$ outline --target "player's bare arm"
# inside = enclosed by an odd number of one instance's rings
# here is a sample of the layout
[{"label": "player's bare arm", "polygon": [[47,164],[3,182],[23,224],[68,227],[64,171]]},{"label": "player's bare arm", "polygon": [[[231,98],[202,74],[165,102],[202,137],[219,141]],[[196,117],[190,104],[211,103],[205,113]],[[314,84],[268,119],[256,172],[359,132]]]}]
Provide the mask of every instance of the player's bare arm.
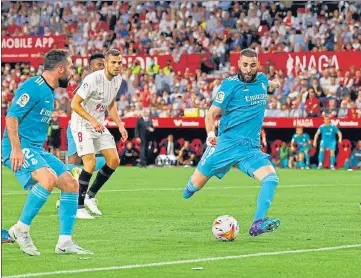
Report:
[{"label": "player's bare arm", "polygon": [[317,131],[314,138],[313,145],[315,147],[317,147],[317,141],[320,133],[318,129]]},{"label": "player's bare arm", "polygon": [[119,129],[122,139],[123,142],[127,140],[128,136],[127,132],[118,115],[119,115],[118,112],[116,105],[115,100],[115,98],[110,105],[108,107],[109,116],[110,116],[112,120],[116,123]]},{"label": "player's bare arm", "polygon": [[83,118],[90,122],[93,128],[98,132],[103,132],[104,130],[104,126],[101,124],[84,109],[81,104],[84,100],[84,99],[77,94],[75,94],[71,103],[71,109],[74,111]]},{"label": "player's bare arm", "polygon": [[208,111],[205,120],[205,122],[207,134],[207,145],[209,146],[213,146],[217,144],[217,138],[215,134],[215,121],[217,116],[221,114],[222,109],[216,106],[212,105]]},{"label": "player's bare arm", "polygon": [[275,89],[280,87],[280,83],[278,79],[276,79],[278,78],[274,79],[271,81],[269,81],[268,90],[269,92],[273,92]]},{"label": "player's bare arm", "polygon": [[338,134],[338,142],[341,143],[342,141],[342,133],[340,131],[336,134]]},{"label": "player's bare arm", "polygon": [[12,167],[12,171],[15,172],[21,169],[23,165],[24,161],[24,156],[21,149],[19,137],[18,132],[18,121],[16,118],[10,117],[6,117],[6,127],[11,145],[12,149],[10,157]]}]

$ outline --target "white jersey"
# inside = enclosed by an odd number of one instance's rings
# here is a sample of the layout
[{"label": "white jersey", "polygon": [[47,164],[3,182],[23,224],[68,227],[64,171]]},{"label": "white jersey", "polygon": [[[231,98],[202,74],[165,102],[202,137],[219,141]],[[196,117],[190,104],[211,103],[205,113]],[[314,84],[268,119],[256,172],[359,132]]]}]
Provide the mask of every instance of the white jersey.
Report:
[{"label": "white jersey", "polygon": [[[105,70],[100,70],[91,73],[85,77],[82,83],[78,89],[76,93],[84,100],[81,105],[90,115],[96,119],[99,123],[104,124],[105,118],[105,112],[110,104],[115,98],[121,85],[122,79],[120,75],[115,76],[110,82],[105,75]],[[74,111],[72,111],[71,120],[71,129],[76,130],[88,129],[92,129],[90,122],[83,118]]]}]

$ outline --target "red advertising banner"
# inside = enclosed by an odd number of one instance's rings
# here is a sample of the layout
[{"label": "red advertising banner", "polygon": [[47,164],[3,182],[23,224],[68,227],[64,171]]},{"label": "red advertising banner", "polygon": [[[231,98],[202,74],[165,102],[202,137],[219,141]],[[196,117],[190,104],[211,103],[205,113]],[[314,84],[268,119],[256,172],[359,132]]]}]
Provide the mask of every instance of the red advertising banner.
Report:
[{"label": "red advertising banner", "polygon": [[[313,128],[317,128],[324,123],[323,118],[265,118],[263,125],[266,128],[294,128],[298,127]],[[204,118],[200,117],[191,118],[185,117],[181,118],[179,117],[177,118],[153,118],[152,120],[155,128],[205,128],[205,123]],[[332,124],[333,124],[340,128],[361,128],[361,119],[350,119],[335,118],[331,119]],[[137,118],[122,118],[122,121],[126,129],[127,128],[135,128],[136,124]],[[70,118],[64,117],[60,119],[60,127],[66,127]],[[109,117],[106,121],[106,127],[111,128],[116,128],[116,125]],[[217,120],[216,125],[218,126],[220,120]]]},{"label": "red advertising banner", "polygon": [[[161,68],[164,68],[169,60],[175,72],[181,71],[183,73],[187,67],[193,73],[198,69],[200,69],[202,56],[199,54],[190,54],[186,55],[182,55],[179,61],[174,61],[173,56],[171,55],[152,55],[154,56],[148,55],[123,55],[123,64],[125,68],[135,63],[137,60],[142,69],[147,69],[150,65],[152,59],[154,59],[155,63],[159,64]],[[79,66],[88,66],[88,57],[73,56],[74,65]],[[207,53],[206,56],[210,56]]]},{"label": "red advertising banner", "polygon": [[[361,69],[361,51],[355,51],[353,52],[314,52],[270,53],[260,53],[259,58],[262,65],[265,65],[268,59],[278,69],[284,70],[288,74],[292,73],[294,74],[299,70],[306,70],[315,69],[321,72],[329,66],[332,66],[344,72],[350,69],[351,65]],[[238,67],[239,53],[232,52],[230,56],[231,65]]]},{"label": "red advertising banner", "polygon": [[41,58],[40,54],[48,51],[54,48],[64,48],[66,40],[65,35],[61,36],[7,36],[1,38],[1,44],[2,52],[1,54],[2,62],[31,62],[36,59]]}]

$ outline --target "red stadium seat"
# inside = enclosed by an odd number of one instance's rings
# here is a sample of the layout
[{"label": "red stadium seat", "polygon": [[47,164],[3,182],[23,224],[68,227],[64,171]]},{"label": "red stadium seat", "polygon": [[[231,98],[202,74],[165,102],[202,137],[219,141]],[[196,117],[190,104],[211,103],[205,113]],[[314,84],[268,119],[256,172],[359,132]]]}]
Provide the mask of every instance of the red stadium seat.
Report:
[{"label": "red stadium seat", "polygon": [[276,154],[281,146],[282,145],[282,141],[280,139],[276,139],[278,140],[273,141],[271,145],[271,155],[274,155],[272,156],[276,155]]},{"label": "red stadium seat", "polygon": [[324,158],[322,167],[325,168],[330,168],[330,151],[329,149],[325,149],[324,152]]},{"label": "red stadium seat", "polygon": [[158,154],[162,155],[166,155],[167,151],[165,147],[163,146],[162,148],[161,146],[160,153]]},{"label": "red stadium seat", "polygon": [[313,146],[313,140],[311,140],[312,150],[311,148],[309,155],[310,153],[310,157],[312,157],[316,154],[317,150],[317,148]]},{"label": "red stadium seat", "polygon": [[184,141],[184,138],[179,138],[177,141],[182,148],[184,144],[185,139]]},{"label": "red stadium seat", "polygon": [[129,141],[130,140],[128,140],[124,142],[121,140],[119,140],[117,144],[118,155],[119,153],[120,155],[120,152],[124,149],[126,145]]},{"label": "red stadium seat", "polygon": [[346,160],[349,159],[352,151],[352,146],[351,142],[347,139],[343,139],[341,143],[340,145],[339,143],[339,150],[338,154],[336,158],[336,168],[340,168],[344,167],[345,163]]},{"label": "red stadium seat", "polygon": [[202,145],[203,145],[201,140],[197,138],[193,140],[190,145],[194,150],[195,151],[197,156],[201,156],[202,154],[202,148],[203,150]]}]

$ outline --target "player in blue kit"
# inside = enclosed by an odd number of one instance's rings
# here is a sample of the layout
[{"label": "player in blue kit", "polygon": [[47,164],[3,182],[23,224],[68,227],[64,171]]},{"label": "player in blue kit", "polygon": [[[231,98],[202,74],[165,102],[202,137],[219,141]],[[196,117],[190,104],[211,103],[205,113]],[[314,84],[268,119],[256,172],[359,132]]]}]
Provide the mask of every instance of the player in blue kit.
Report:
[{"label": "player in blue kit", "polygon": [[324,124],[319,127],[315,135],[314,140],[314,147],[317,147],[317,141],[320,134],[321,134],[321,138],[319,154],[318,159],[319,162],[318,169],[322,169],[323,162],[324,158],[324,152],[327,147],[330,151],[330,159],[331,169],[335,171],[335,161],[336,139],[336,133],[338,136],[338,142],[341,143],[342,141],[342,134],[340,130],[334,125],[330,123],[330,118],[326,116],[324,119]]},{"label": "player in blue kit", "polygon": [[[193,174],[189,179],[184,191],[184,198],[188,199],[196,192],[201,189],[213,175],[221,179],[234,165],[240,170],[252,177],[261,181],[261,189],[257,201],[257,207],[253,223],[249,232],[251,236],[257,236],[263,233],[275,230],[280,224],[280,218],[267,218],[266,215],[273,199],[275,189],[279,181],[268,155],[260,151],[260,135],[269,92],[280,86],[279,80],[269,81],[266,75],[258,72],[259,64],[258,55],[253,49],[244,49],[241,54],[238,64],[240,69],[239,73],[224,80],[205,118],[208,147]],[[223,112],[218,132],[218,138],[215,134],[215,118]]]},{"label": "player in blue kit", "polygon": [[[310,161],[310,153],[309,153],[312,148],[312,146],[310,138],[308,134],[307,133],[303,133],[303,128],[296,128],[296,134],[294,134],[292,138],[291,143],[293,146],[296,142],[298,146],[298,160],[299,166],[303,169],[306,167],[306,169],[309,169]],[[306,166],[305,164],[304,160],[306,160]]]},{"label": "player in blue kit", "polygon": [[18,222],[9,229],[9,235],[16,240],[22,251],[29,255],[36,256],[41,254],[35,246],[30,236],[30,226],[33,220],[47,200],[55,186],[61,190],[60,205],[58,213],[60,225],[59,239],[54,252],[60,254],[92,254],[92,252],[83,249],[72,241],[72,234],[75,221],[79,191],[79,186],[77,182],[68,171],[67,167],[57,158],[44,150],[43,145],[47,136],[49,122],[54,108],[54,89],[58,87],[66,88],[72,73],[73,64],[69,52],[55,49],[48,52],[44,58],[44,71],[42,75],[28,79],[17,90],[13,101],[6,116],[6,128],[2,145],[2,157],[4,165],[12,170],[24,189],[30,190],[22,212]]}]

